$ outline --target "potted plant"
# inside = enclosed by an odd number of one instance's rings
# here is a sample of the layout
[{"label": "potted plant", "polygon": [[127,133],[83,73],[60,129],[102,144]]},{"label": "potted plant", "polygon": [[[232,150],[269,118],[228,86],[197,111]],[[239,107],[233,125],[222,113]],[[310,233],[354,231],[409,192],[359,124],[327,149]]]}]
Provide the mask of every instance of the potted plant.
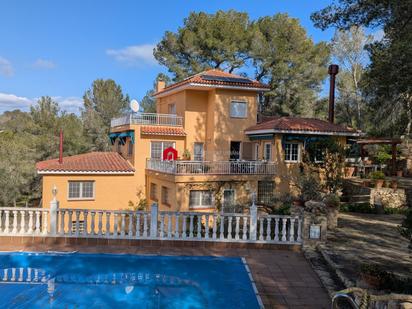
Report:
[{"label": "potted plant", "polygon": [[381,171],[375,171],[370,174],[370,178],[375,181],[375,188],[378,189],[382,188],[385,178],[385,174]]},{"label": "potted plant", "polygon": [[347,178],[351,178],[353,176],[355,169],[355,167],[353,166],[348,165],[346,166],[345,167],[345,177]]},{"label": "potted plant", "polygon": [[187,149],[185,149],[182,155],[183,160],[187,161],[191,160],[191,155],[189,150]]}]

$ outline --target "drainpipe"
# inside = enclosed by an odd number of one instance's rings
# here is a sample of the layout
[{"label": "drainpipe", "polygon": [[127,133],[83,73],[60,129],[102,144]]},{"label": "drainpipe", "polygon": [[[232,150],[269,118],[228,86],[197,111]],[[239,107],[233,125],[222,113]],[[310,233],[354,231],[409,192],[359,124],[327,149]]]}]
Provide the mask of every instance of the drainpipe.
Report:
[{"label": "drainpipe", "polygon": [[335,95],[335,78],[339,71],[339,66],[335,64],[331,64],[328,69],[328,74],[330,75],[329,104],[328,116],[328,120],[330,123],[334,123]]},{"label": "drainpipe", "polygon": [[63,133],[62,129],[60,129],[59,150],[59,161],[58,159],[59,164],[62,164],[63,162]]}]

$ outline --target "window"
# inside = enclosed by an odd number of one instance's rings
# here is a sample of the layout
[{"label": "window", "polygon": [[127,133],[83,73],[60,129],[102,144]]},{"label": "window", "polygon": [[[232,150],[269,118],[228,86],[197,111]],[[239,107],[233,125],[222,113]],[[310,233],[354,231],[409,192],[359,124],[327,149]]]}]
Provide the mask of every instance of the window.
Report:
[{"label": "window", "polygon": [[189,204],[189,208],[211,208],[212,206],[212,191],[208,190],[192,190],[190,191]]},{"label": "window", "polygon": [[246,102],[232,101],[230,107],[230,117],[235,118],[246,118],[247,116],[247,104]]},{"label": "window", "polygon": [[157,141],[155,142],[151,142],[151,158],[153,159],[157,159],[162,160],[163,156],[163,151],[168,148],[171,147],[175,148],[175,142],[161,141]]},{"label": "window", "polygon": [[155,201],[159,200],[157,198],[157,185],[154,183],[150,183],[150,198]]},{"label": "window", "polygon": [[235,190],[233,189],[225,189],[223,192],[223,205],[224,207],[229,206],[233,206],[235,203]]},{"label": "window", "polygon": [[255,143],[254,155],[254,159],[257,160],[259,160],[259,144],[257,143]]},{"label": "window", "polygon": [[170,205],[169,194],[169,188],[162,186],[161,193],[162,204],[166,205]]},{"label": "window", "polygon": [[133,145],[131,139],[128,144],[128,156],[132,156],[133,154]]},{"label": "window", "polygon": [[241,142],[230,141],[230,160],[240,160],[241,146]]},{"label": "window", "polygon": [[121,153],[121,144],[122,146],[120,139],[117,141],[117,152],[120,153]]},{"label": "window", "polygon": [[269,204],[271,201],[273,197],[273,194],[275,185],[273,181],[258,181],[258,195],[257,200],[258,198],[258,203],[263,204]]},{"label": "window", "polygon": [[194,143],[194,160],[197,161],[203,161],[204,157],[204,144],[202,143]]},{"label": "window", "polygon": [[298,143],[286,143],[285,146],[285,161],[290,162],[297,162],[300,160],[299,145]]},{"label": "window", "polygon": [[271,143],[265,143],[264,146],[264,160],[270,161],[272,158],[272,147]]},{"label": "window", "polygon": [[94,181],[69,181],[68,199],[94,199]]},{"label": "window", "polygon": [[174,114],[175,116],[176,112],[176,105],[174,104],[169,104],[168,107],[168,113],[170,114]]}]

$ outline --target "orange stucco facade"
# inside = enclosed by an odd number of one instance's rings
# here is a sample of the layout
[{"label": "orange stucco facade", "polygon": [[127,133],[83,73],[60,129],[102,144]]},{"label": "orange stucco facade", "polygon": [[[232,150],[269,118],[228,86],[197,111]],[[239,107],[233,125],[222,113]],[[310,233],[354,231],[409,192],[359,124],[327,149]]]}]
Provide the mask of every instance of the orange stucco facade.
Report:
[{"label": "orange stucco facade", "polygon": [[[77,174],[51,173],[43,175],[43,207],[48,207],[52,197],[51,191],[54,185],[58,190],[57,197],[62,208],[108,209],[130,209],[129,207],[138,203],[139,199],[145,198],[148,205],[156,201],[162,210],[190,211],[210,211],[223,202],[224,190],[231,190],[236,203],[249,204],[252,192],[258,192],[258,181],[273,181],[275,192],[287,192],[293,190],[293,184],[298,174],[298,164],[285,162],[282,144],[282,134],[274,134],[269,139],[250,140],[244,131],[257,123],[259,90],[227,89],[215,87],[200,88],[192,87],[156,97],[157,114],[173,113],[182,118],[182,125],[185,135],[179,136],[164,134],[144,134],[141,129],[147,124],[141,123],[132,123],[111,127],[111,133],[134,132],[134,144],[129,136],[120,143],[116,139],[113,145],[113,151],[117,151],[134,167],[135,172],[129,175],[101,174]],[[243,148],[248,148],[247,160],[263,160],[265,145],[270,145],[272,157],[264,159],[275,165],[276,174],[221,175],[205,174],[182,175],[147,169],[147,159],[151,157],[151,144],[156,141],[173,142],[181,160],[186,149],[190,154],[193,161],[195,143],[203,144],[203,159],[209,162],[230,161],[231,142],[240,142],[240,152],[246,153]],[[68,195],[68,181],[94,181],[94,198],[83,200],[69,200]],[[210,207],[190,208],[190,190],[213,190],[213,202]],[[230,107],[233,101],[246,103],[246,116],[241,118],[232,117]],[[342,143],[346,143],[346,137],[338,137]],[[167,191],[167,204],[162,196]],[[247,155],[242,153],[239,159],[244,159]],[[299,150],[304,146],[299,143]],[[154,187],[157,192],[150,192]]]}]

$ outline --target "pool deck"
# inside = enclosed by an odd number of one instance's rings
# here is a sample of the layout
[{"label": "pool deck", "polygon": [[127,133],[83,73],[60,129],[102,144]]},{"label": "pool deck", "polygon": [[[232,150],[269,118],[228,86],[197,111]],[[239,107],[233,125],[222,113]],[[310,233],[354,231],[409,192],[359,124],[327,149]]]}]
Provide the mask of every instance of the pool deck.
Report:
[{"label": "pool deck", "polygon": [[183,247],[171,245],[167,246],[154,246],[149,243],[146,247],[143,242],[140,246],[124,245],[99,245],[69,244],[47,244],[47,242],[38,244],[26,244],[20,241],[7,241],[3,236],[0,240],[0,251],[26,251],[31,252],[40,251],[72,251],[102,253],[122,253],[148,255],[172,255],[195,256],[235,256],[244,257],[250,269],[258,291],[265,308],[330,308],[330,300],[318,277],[300,251],[293,250],[241,248],[213,247]]}]

